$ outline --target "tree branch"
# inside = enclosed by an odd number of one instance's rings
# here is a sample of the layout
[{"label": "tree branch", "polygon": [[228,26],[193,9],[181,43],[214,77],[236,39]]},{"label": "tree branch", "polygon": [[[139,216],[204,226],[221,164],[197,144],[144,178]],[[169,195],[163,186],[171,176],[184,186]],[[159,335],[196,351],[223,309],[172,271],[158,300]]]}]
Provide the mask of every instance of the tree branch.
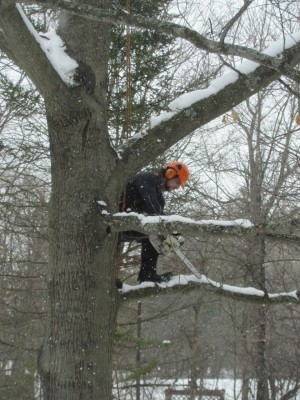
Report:
[{"label": "tree branch", "polygon": [[126,301],[135,298],[141,298],[152,297],[155,295],[168,294],[184,290],[188,291],[201,289],[211,291],[217,294],[252,303],[267,304],[278,304],[294,302],[298,303],[300,298],[300,290],[296,290],[286,293],[265,293],[264,291],[249,287],[246,288],[229,285],[213,281],[204,276],[200,280],[192,275],[178,275],[180,276],[175,276],[167,283],[156,284],[152,282],[144,282],[138,285],[133,286],[123,283],[123,288],[119,292],[121,301]]},{"label": "tree branch", "polygon": [[300,389],[300,384],[295,384],[295,387],[289,390],[282,396],[281,396],[279,400],[288,400],[293,399],[296,394],[297,396],[297,394]]},{"label": "tree branch", "polygon": [[[189,42],[199,49],[212,53],[242,57],[270,68],[272,68],[296,81],[300,83],[300,73],[289,66],[285,60],[269,56],[268,55],[247,47],[225,43],[221,39],[219,42],[208,39],[194,30],[178,24],[166,21],[149,18],[138,15],[134,15],[119,7],[115,10],[104,10],[96,7],[83,4],[74,3],[70,1],[66,0],[49,1],[24,1],[25,4],[40,4],[63,9],[74,15],[94,21],[126,25],[130,25],[136,27],[145,29],[156,30],[162,33],[168,34],[176,38],[180,38]],[[235,16],[228,24],[228,30],[235,21]],[[244,10],[245,5],[237,14],[236,21]],[[249,6],[249,0],[245,3]],[[8,1],[10,4],[15,2]]]},{"label": "tree branch", "polygon": [[[252,73],[238,75],[236,72],[230,72],[236,79],[231,79],[229,74],[225,77],[227,80],[223,86],[220,85],[225,82],[216,80],[208,88],[198,92],[198,102],[193,92],[194,102],[174,111],[160,115],[160,122],[155,125],[149,127],[147,131],[142,135],[136,136],[126,142],[120,153],[120,162],[118,167],[120,174],[125,175],[129,178],[137,171],[147,164],[154,158],[162,154],[169,148],[198,128],[219,117],[233,108],[249,97],[266,87],[280,76],[280,73],[272,69],[262,66],[258,66]],[[293,47],[284,51],[283,56],[291,65],[298,64],[300,57],[300,44],[297,44]],[[140,156],[133,159],[132,154],[137,154]]]},{"label": "tree branch", "polygon": [[157,234],[169,234],[173,232],[180,232],[181,235],[195,237],[201,235],[209,236],[232,237],[238,236],[243,237],[254,237],[260,235],[272,240],[292,241],[300,245],[300,239],[299,235],[300,229],[300,219],[298,218],[280,223],[271,223],[264,226],[258,226],[252,225],[246,220],[225,221],[207,220],[195,220],[188,218],[174,215],[166,216],[144,216],[143,214],[125,213],[108,214],[103,217],[104,222],[112,232],[119,232],[129,230],[135,230],[148,235]]},{"label": "tree branch", "polygon": [[[66,84],[61,79],[51,64],[43,51],[27,27],[18,10],[15,2],[0,2],[0,49],[25,72],[28,77],[33,81],[40,93],[48,99],[52,99],[52,103],[57,105],[58,100],[70,97],[71,94]],[[76,104],[74,95],[74,99],[69,101],[69,104]]]},{"label": "tree branch", "polygon": [[149,18],[137,15],[130,14],[124,9],[119,8],[115,10],[108,11],[91,6],[79,4],[74,4],[68,0],[55,1],[55,5],[75,15],[95,21],[110,23],[117,23],[123,25],[129,25],[145,29],[156,30],[163,33],[168,34],[174,37],[183,39],[191,43],[197,48],[211,53],[235,56],[243,57],[252,61],[276,70],[281,73],[300,83],[300,73],[289,66],[289,64],[283,61],[285,59],[279,59],[246,47],[215,41],[208,39],[194,30],[184,26],[167,21]]},{"label": "tree branch", "polygon": [[230,21],[229,20],[223,29],[220,38],[220,44],[224,44],[224,41],[227,34],[232,27],[238,20],[251,4],[254,1],[252,0],[244,0],[244,4],[240,9],[234,16]]}]

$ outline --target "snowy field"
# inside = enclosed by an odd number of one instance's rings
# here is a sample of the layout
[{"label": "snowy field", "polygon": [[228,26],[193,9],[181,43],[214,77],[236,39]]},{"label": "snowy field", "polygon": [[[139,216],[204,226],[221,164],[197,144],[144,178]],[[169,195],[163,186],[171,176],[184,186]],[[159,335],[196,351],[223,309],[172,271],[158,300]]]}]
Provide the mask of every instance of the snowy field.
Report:
[{"label": "snowy field", "polygon": [[[140,400],[165,400],[165,390],[171,387],[178,390],[188,387],[186,386],[182,386],[178,380],[174,386],[174,381],[159,381],[158,380],[151,382],[147,381],[147,386],[144,386],[141,381],[140,394]],[[203,388],[214,390],[225,390],[225,400],[241,400],[241,380],[225,379],[216,380],[212,379],[205,379],[203,382]],[[122,389],[122,384],[120,383],[118,388],[115,389],[113,399],[118,400],[120,399],[125,400],[136,400],[136,390],[133,383],[131,388],[127,382],[125,389]],[[255,384],[253,381],[253,386],[249,395],[248,400],[255,400]],[[217,397],[211,397],[204,396],[201,400],[217,400]],[[288,398],[291,400],[300,400],[300,392],[298,395]],[[277,400],[289,389],[287,388],[278,394]],[[188,400],[188,397],[178,397],[178,396],[173,399]],[[196,396],[196,400],[200,399]],[[187,382],[182,382],[183,385]]]}]

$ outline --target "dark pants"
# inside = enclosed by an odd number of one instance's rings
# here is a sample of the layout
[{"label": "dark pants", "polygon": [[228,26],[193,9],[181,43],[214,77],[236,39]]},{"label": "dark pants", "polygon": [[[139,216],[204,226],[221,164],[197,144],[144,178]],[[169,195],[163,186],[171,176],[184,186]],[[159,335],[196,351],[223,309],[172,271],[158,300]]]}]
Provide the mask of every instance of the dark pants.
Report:
[{"label": "dark pants", "polygon": [[159,254],[153,246],[150,241],[148,236],[138,232],[134,231],[126,231],[121,234],[121,241],[125,242],[129,241],[136,241],[141,243],[141,263],[140,270],[138,278],[140,280],[145,280],[145,278],[150,277],[156,274],[157,261]]}]

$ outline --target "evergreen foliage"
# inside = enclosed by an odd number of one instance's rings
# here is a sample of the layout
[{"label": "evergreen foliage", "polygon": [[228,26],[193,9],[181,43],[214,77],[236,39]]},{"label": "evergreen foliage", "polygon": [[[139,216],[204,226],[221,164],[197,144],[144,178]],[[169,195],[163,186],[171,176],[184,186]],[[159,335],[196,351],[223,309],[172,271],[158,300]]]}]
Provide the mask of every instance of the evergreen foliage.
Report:
[{"label": "evergreen foliage", "polygon": [[[128,137],[127,118],[130,118],[130,136],[145,127],[151,114],[159,113],[163,104],[167,104],[172,97],[171,82],[171,77],[167,72],[167,67],[175,51],[174,39],[166,34],[162,34],[156,31],[144,30],[134,28],[127,29],[121,26],[114,26],[112,30],[112,39],[109,72],[110,77],[109,90],[109,113],[111,134],[115,145],[122,143]],[[155,0],[147,2],[139,0],[133,0],[131,4],[130,12],[150,17],[164,18],[164,11],[170,1]],[[128,94],[126,85],[130,85],[129,105],[126,99]],[[128,40],[130,40],[130,49],[128,54]],[[131,73],[129,78],[127,74],[126,68]]]}]

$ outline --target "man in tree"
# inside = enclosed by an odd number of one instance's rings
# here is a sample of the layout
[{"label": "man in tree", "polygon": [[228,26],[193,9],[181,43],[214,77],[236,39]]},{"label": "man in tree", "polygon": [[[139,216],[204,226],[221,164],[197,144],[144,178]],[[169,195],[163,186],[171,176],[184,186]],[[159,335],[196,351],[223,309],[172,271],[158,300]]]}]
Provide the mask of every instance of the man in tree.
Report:
[{"label": "man in tree", "polygon": [[[151,172],[141,172],[134,176],[132,180],[127,185],[122,197],[121,210],[128,212],[132,211],[149,215],[162,215],[164,210],[165,200],[163,194],[164,191],[172,191],[184,186],[189,176],[189,171],[186,165],[181,162],[171,162],[161,169],[158,174]],[[149,237],[141,233],[134,231],[127,231],[122,234],[121,241],[131,241],[135,240],[141,243],[141,264],[138,279],[141,282],[147,281],[158,282],[165,282],[171,279],[172,273],[168,272],[161,275],[157,274],[157,260],[160,253]],[[117,281],[117,286],[121,284]]]}]

